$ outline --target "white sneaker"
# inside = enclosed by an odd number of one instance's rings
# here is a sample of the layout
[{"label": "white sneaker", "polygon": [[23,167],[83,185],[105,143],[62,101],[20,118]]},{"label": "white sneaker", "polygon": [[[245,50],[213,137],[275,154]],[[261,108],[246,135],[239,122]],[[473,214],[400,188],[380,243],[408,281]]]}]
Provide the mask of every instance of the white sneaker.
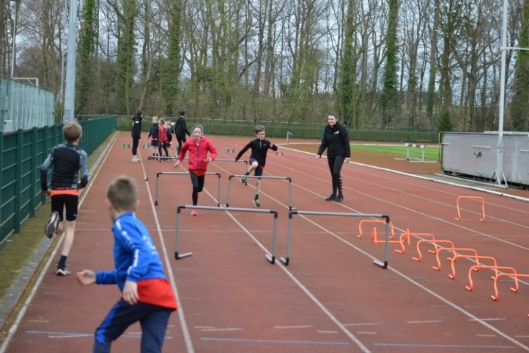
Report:
[{"label": "white sneaker", "polygon": [[60,219],[60,216],[58,212],[54,211],[50,213],[49,218],[45,226],[45,233],[47,237],[51,239],[55,233]]},{"label": "white sneaker", "polygon": [[66,267],[62,268],[58,268],[56,272],[56,275],[59,276],[66,276],[70,274],[72,272]]}]

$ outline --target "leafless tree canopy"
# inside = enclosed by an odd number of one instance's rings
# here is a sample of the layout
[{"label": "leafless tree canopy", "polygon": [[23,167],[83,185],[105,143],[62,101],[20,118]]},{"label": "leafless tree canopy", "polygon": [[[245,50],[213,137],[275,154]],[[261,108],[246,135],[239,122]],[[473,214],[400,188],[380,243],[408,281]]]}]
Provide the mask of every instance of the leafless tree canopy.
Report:
[{"label": "leafless tree canopy", "polygon": [[[348,118],[347,124],[355,128],[452,129],[462,131],[497,130],[500,87],[500,42],[502,27],[502,2],[489,0],[148,0],[83,0],[78,3],[76,109],[78,115],[114,114],[130,115],[141,107],[148,115],[175,116],[177,111],[185,110],[189,116],[235,121],[268,121],[322,123],[327,113],[332,112]],[[0,0],[1,76],[36,77],[41,87],[55,93],[59,112],[62,102],[65,56],[67,45],[69,0]],[[527,101],[529,87],[523,73],[529,66],[520,50],[508,50],[507,55],[505,130],[528,130]],[[509,0],[508,47],[528,46],[528,0]],[[388,82],[386,66],[389,57],[396,62],[397,109],[390,109],[391,119],[386,119],[388,112],[381,100]],[[395,46],[390,14],[398,6],[397,38]],[[523,97],[516,101],[515,118],[511,118],[511,106],[514,97]]]}]

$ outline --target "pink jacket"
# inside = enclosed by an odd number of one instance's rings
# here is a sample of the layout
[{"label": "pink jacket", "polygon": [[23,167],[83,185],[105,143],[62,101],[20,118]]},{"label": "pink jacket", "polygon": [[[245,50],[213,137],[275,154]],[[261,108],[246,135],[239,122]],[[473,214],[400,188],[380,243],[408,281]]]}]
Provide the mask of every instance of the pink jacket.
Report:
[{"label": "pink jacket", "polygon": [[186,141],[182,146],[180,151],[179,160],[182,161],[185,157],[186,152],[189,150],[188,170],[194,172],[199,175],[204,175],[206,172],[208,163],[204,162],[208,157],[208,151],[210,154],[209,158],[213,161],[215,160],[217,153],[217,149],[210,140],[205,137],[201,137],[198,143],[192,138]]}]

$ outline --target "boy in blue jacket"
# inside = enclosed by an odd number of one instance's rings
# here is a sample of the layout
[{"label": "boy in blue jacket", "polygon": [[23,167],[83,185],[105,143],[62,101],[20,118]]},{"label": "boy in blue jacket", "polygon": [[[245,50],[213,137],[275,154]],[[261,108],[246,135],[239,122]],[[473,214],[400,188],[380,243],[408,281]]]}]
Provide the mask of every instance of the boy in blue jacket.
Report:
[{"label": "boy in blue jacket", "polygon": [[134,211],[137,204],[137,187],[134,181],[126,176],[119,176],[109,184],[107,191],[107,203],[110,216],[113,221],[114,248],[113,253],[116,268],[112,270],[94,272],[90,270],[84,270],[77,273],[77,279],[82,285],[101,284],[116,284],[122,293],[122,297],[112,308],[95,332],[93,353],[106,353],[110,351],[112,341],[116,340],[129,326],[139,321],[142,329],[141,348],[142,353],[162,352],[162,347],[170,314],[177,308],[176,299],[171,285],[166,278],[160,258],[146,227],[135,215]]}]

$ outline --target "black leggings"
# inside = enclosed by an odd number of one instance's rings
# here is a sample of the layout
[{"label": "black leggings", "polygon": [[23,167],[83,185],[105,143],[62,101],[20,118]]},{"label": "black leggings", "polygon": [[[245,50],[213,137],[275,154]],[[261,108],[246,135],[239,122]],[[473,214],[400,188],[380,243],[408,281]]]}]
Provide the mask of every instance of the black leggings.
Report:
[{"label": "black leggings", "polygon": [[329,168],[332,178],[332,195],[338,195],[343,196],[342,189],[342,185],[341,170],[344,163],[345,158],[342,156],[337,156],[332,158],[328,158],[328,164]]},{"label": "black leggings", "polygon": [[140,138],[138,137],[133,137],[132,140],[132,155],[135,156],[137,155],[137,151],[139,143]]},{"label": "black leggings", "polygon": [[182,145],[182,144],[186,142],[186,137],[185,135],[183,136],[175,136],[177,137],[178,147],[178,152],[180,152]]},{"label": "black leggings", "polygon": [[202,191],[204,186],[205,179],[205,175],[199,176],[195,173],[191,171],[190,173],[190,177],[192,184],[193,188],[192,195],[192,199],[193,205],[197,205],[198,203],[198,193]]},{"label": "black leggings", "polygon": [[165,142],[160,142],[160,144],[158,148],[159,154],[161,157],[162,155],[162,149],[164,150],[166,158],[167,157],[169,156],[168,152],[167,143]]}]

